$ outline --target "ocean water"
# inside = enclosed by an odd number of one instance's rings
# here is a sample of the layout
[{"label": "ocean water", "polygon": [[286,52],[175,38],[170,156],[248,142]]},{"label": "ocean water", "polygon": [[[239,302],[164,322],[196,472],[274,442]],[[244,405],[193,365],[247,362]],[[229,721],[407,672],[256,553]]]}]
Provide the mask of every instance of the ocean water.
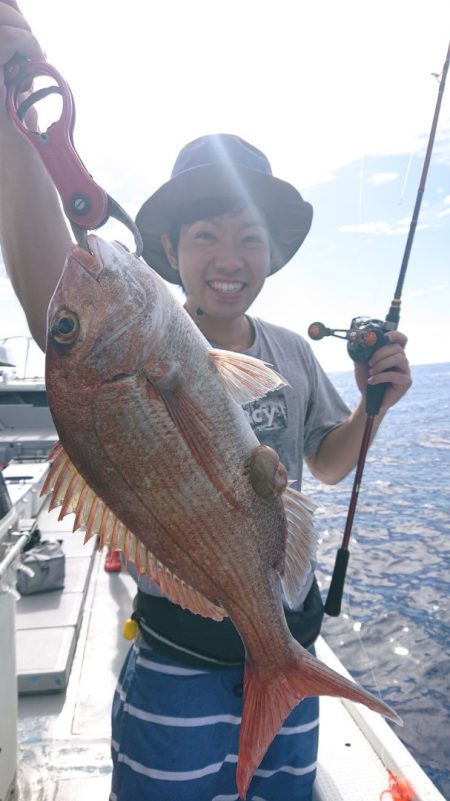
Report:
[{"label": "ocean water", "polygon": [[[450,363],[412,367],[414,387],[387,415],[369,453],[362,481],[352,535],[346,585],[340,617],[325,617],[323,634],[347,668],[364,687],[380,695],[403,717],[404,727],[394,729],[445,797],[450,799]],[[303,488],[319,506],[315,515],[320,538],[318,579],[325,600],[337,551],[341,543],[353,481],[353,474],[336,487],[323,486],[307,474]],[[357,395],[352,374],[348,372],[330,376],[346,401],[353,407]]]}]

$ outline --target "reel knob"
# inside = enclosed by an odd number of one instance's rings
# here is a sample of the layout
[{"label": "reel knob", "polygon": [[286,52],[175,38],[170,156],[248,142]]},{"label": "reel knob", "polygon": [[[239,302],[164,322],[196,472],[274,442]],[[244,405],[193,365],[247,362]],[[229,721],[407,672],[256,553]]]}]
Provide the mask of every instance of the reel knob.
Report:
[{"label": "reel knob", "polygon": [[326,327],[323,323],[319,322],[312,322],[308,328],[308,334],[310,338],[317,341],[327,336],[333,335],[331,329]]}]

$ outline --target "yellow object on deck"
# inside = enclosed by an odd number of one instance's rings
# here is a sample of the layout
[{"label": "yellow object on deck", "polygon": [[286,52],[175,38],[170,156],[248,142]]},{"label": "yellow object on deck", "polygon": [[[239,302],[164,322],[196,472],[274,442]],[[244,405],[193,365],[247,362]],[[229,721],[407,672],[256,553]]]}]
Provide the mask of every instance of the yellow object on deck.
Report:
[{"label": "yellow object on deck", "polygon": [[132,618],[128,618],[124,623],[123,628],[123,637],[127,640],[131,640],[135,639],[138,631],[138,627],[136,622]]}]

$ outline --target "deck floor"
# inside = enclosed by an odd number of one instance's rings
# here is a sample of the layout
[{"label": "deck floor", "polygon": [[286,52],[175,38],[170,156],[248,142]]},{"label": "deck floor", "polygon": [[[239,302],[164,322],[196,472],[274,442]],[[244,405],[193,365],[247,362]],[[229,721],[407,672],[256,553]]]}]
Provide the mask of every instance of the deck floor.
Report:
[{"label": "deck floor", "polygon": [[21,696],[19,700],[18,739],[19,743],[17,783],[19,801],[78,801],[95,798],[107,800],[109,794],[111,766],[110,751],[110,712],[115,683],[129,643],[123,639],[121,632],[124,619],[131,609],[135,584],[125,570],[118,574],[107,574],[103,569],[104,554],[97,552],[94,556],[94,564],[84,607],[69,683],[66,691],[47,694]]}]

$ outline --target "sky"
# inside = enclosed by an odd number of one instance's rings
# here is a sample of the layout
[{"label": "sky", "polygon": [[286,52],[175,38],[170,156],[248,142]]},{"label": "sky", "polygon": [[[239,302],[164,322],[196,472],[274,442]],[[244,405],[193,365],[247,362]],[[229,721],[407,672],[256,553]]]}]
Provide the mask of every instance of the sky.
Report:
[{"label": "sky", "polygon": [[[309,324],[318,319],[331,328],[346,328],[353,317],[364,314],[384,320],[394,293],[418,190],[442,71],[450,39],[450,0],[340,0],[276,0],[126,0],[78,0],[77,4],[52,0],[22,0],[20,5],[48,58],[72,88],[77,114],[74,136],[77,152],[96,181],[134,217],[142,202],[168,178],[178,152],[184,144],[205,133],[236,133],[265,152],[276,176],[293,183],[314,207],[313,226],[303,246],[289,264],[269,280],[250,312],[306,336]],[[450,76],[444,94],[428,177],[404,288],[400,328],[409,336],[408,353],[412,365],[450,360]],[[0,337],[27,334],[26,321],[0,262]],[[324,368],[329,372],[352,369],[344,342],[332,337],[311,345]],[[125,228],[115,223],[102,228],[99,234],[127,242]],[[37,372],[41,363],[36,359],[31,368]]]}]

